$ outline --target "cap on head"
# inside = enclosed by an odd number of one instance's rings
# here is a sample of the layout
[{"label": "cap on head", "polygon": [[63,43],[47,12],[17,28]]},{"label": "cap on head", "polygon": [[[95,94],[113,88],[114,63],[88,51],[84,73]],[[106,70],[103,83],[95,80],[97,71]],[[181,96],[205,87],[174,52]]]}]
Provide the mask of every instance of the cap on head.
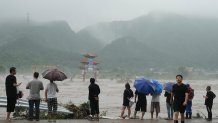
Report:
[{"label": "cap on head", "polygon": [[93,84],[95,83],[95,79],[94,78],[90,78],[90,83]]}]

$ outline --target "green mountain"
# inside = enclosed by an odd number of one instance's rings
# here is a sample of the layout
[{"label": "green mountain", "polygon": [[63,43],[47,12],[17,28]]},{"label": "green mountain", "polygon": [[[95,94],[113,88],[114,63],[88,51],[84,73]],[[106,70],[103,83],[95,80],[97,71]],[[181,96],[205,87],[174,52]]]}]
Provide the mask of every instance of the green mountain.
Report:
[{"label": "green mountain", "polygon": [[[145,16],[140,17],[130,21],[117,21],[109,23],[102,23],[92,26],[88,27],[84,29],[94,36],[98,39],[103,41],[106,46],[101,52],[105,50],[111,49],[109,53],[103,54],[103,58],[104,57],[110,54],[111,58],[117,60],[116,62],[120,63],[120,65],[125,63],[120,61],[121,57],[116,58],[118,49],[121,53],[123,50],[127,52],[123,53],[122,61],[127,61],[134,64],[135,59],[130,58],[134,56],[128,56],[134,51],[123,49],[123,43],[117,43],[117,50],[114,50],[115,46],[113,45],[117,40],[128,37],[132,37],[128,40],[131,40],[139,45],[140,45],[137,49],[133,44],[128,47],[130,49],[135,48],[140,55],[133,55],[140,61],[145,61],[138,66],[151,67],[155,65],[149,64],[145,64],[151,62],[143,59],[139,56],[146,53],[146,57],[153,58],[153,63],[157,66],[161,65],[165,68],[170,67],[174,67],[185,66],[201,68],[217,68],[218,64],[218,41],[217,43],[218,37],[217,35],[218,31],[218,19],[216,18],[191,17],[189,16],[172,14],[160,13],[152,13]],[[141,50],[141,44],[147,45],[145,49],[152,48],[152,52],[148,52],[145,50]],[[105,61],[108,65],[113,62]],[[163,54],[161,55],[155,54],[158,52]],[[161,58],[161,62],[157,62],[160,60]],[[167,66],[164,64],[170,64]]]},{"label": "green mountain", "polygon": [[46,23],[40,23],[30,22],[28,23],[23,21],[13,22],[5,22],[0,24],[0,65],[7,67],[14,66],[19,67],[24,69],[29,68],[34,64],[56,65],[71,69],[78,68],[79,62],[82,58],[82,54],[88,52],[97,52],[102,47],[99,41],[94,38],[86,33],[80,33],[78,34],[72,31],[70,27],[66,22],[62,21],[58,21]]}]

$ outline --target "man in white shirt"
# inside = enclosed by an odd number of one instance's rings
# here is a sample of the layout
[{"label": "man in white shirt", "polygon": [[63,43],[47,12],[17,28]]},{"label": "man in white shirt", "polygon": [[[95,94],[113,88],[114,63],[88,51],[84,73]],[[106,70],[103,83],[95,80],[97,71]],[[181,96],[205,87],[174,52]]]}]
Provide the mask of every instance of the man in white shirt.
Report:
[{"label": "man in white shirt", "polygon": [[54,83],[51,79],[50,82],[46,87],[45,94],[45,98],[48,105],[48,115],[49,119],[54,118],[52,119],[56,118],[53,116],[56,115],[57,109],[57,101],[56,92],[59,92],[59,90],[56,83]]},{"label": "man in white shirt", "polygon": [[160,113],[160,94],[152,94],[151,107],[151,117],[153,120],[153,116],[154,110],[155,108],[156,114],[156,118],[158,118],[158,114]]}]

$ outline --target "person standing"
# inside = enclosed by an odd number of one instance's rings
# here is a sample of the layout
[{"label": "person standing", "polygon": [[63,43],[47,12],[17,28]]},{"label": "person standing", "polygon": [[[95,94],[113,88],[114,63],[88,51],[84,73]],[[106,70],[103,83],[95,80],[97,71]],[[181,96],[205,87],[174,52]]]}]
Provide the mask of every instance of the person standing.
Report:
[{"label": "person standing", "polygon": [[183,79],[183,76],[181,75],[177,75],[176,78],[177,83],[173,85],[171,96],[171,101],[174,100],[173,104],[174,114],[174,123],[178,123],[178,117],[180,112],[181,119],[181,123],[185,123],[184,114],[186,107],[188,99],[188,89],[186,85],[182,83]]},{"label": "person standing", "polygon": [[47,102],[48,108],[48,114],[49,122],[52,118],[55,122],[55,116],[57,113],[57,107],[58,109],[57,104],[57,99],[56,92],[59,92],[59,90],[56,83],[55,84],[53,80],[50,80],[50,83],[46,86],[45,93],[45,101]]},{"label": "person standing", "polygon": [[202,96],[205,98],[205,104],[207,109],[208,115],[207,121],[208,119],[208,121],[212,121],[212,112],[213,100],[216,96],[211,90],[211,86],[207,86],[206,91],[207,91],[206,96]]},{"label": "person standing", "polygon": [[91,112],[92,118],[91,116],[92,120],[96,117],[96,120],[99,120],[99,98],[100,90],[99,86],[95,83],[95,79],[94,78],[90,78],[90,84],[88,88],[89,90],[89,98],[88,96],[90,103]]},{"label": "person standing", "polygon": [[194,90],[189,86],[191,85],[187,84],[188,92],[188,101],[186,107],[186,119],[191,119],[192,117],[192,101],[194,97]]},{"label": "person standing", "polygon": [[11,120],[10,116],[11,112],[14,112],[17,99],[18,99],[18,96],[17,87],[21,85],[21,83],[17,84],[17,81],[15,76],[16,74],[16,69],[15,67],[11,67],[10,70],[10,75],[7,76],[5,82],[6,91],[7,101],[7,112],[6,121],[10,121]]},{"label": "person standing", "polygon": [[31,121],[33,120],[33,116],[34,108],[35,106],[35,117],[36,121],[39,121],[39,116],[40,112],[39,108],[40,104],[40,90],[44,90],[43,84],[42,82],[38,80],[39,74],[38,72],[34,72],[33,76],[34,78],[35,79],[31,81],[27,84],[26,89],[30,89],[30,93],[28,98],[29,100],[29,120]]},{"label": "person standing", "polygon": [[151,118],[153,119],[153,118],[154,108],[156,113],[156,118],[158,118],[158,114],[160,113],[160,94],[150,94],[152,95],[151,106],[151,112],[150,110],[151,114]]},{"label": "person standing", "polygon": [[124,119],[126,117],[123,116],[125,112],[126,107],[128,110],[128,119],[130,119],[131,112],[131,108],[129,104],[130,102],[130,100],[133,96],[133,92],[130,87],[130,84],[128,83],[125,84],[125,89],[123,95],[123,106],[121,110],[121,116],[120,117]]},{"label": "person standing", "polygon": [[[147,102],[146,95],[142,93],[141,93],[136,90],[135,93],[135,101],[136,105],[134,114],[134,118],[136,118],[137,111],[141,111],[142,113],[141,118],[139,119],[143,120],[144,115],[147,109]],[[138,96],[138,100],[137,98]]]},{"label": "person standing", "polygon": [[169,120],[173,119],[173,106],[170,100],[171,98],[171,93],[170,93],[166,91],[164,95],[166,98],[166,104],[168,116],[169,117],[165,120]]}]

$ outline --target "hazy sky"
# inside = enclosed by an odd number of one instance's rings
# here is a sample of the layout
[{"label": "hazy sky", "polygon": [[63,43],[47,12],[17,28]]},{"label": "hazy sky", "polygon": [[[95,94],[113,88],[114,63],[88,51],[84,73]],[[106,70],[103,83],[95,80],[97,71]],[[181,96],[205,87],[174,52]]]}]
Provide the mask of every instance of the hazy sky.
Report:
[{"label": "hazy sky", "polygon": [[0,0],[0,19],[11,18],[20,18],[18,19],[26,18],[27,13],[29,13],[32,20],[41,21],[62,20],[66,20],[71,26],[73,30],[78,30],[86,26],[94,24],[99,22],[119,20],[128,20],[133,19],[139,16],[145,15],[152,11],[160,11],[177,13],[182,14],[186,14],[206,16],[218,17],[218,0]]}]

